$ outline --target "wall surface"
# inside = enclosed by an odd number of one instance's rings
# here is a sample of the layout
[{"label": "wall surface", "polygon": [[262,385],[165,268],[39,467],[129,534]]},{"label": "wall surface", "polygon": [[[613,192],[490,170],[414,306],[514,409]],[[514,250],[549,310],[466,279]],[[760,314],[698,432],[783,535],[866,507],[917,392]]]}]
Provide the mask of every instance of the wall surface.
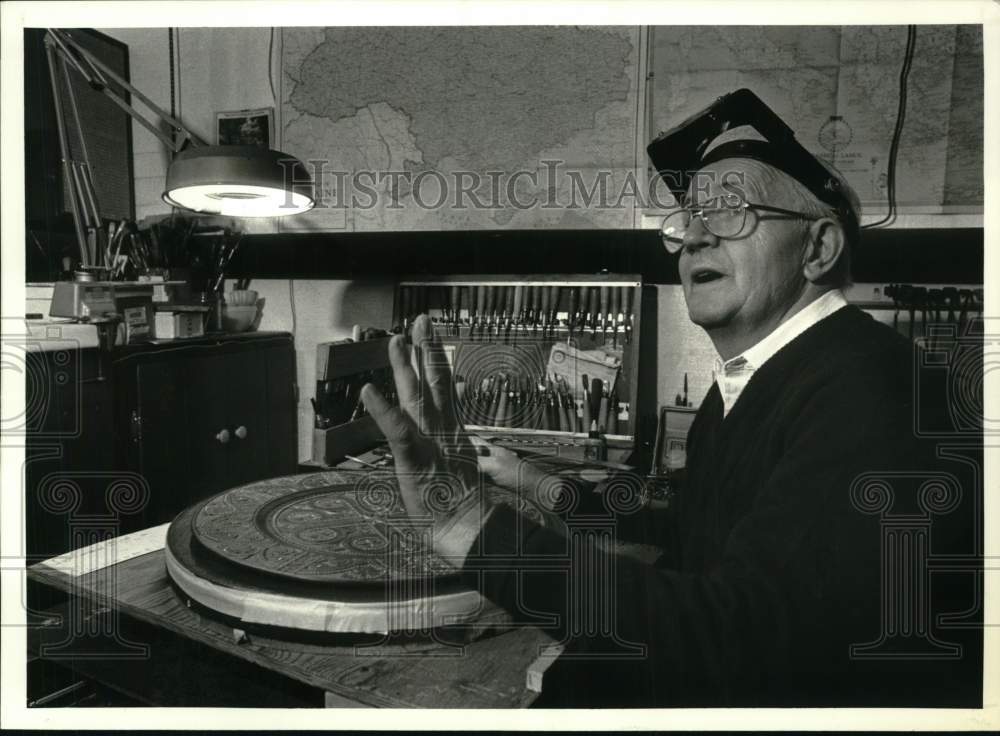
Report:
[{"label": "wall surface", "polygon": [[[270,49],[270,28],[231,29],[184,28],[175,34],[175,104],[178,115],[194,133],[213,143],[215,138],[215,114],[219,111],[276,106],[269,78],[269,55],[277,77],[277,49]],[[310,458],[313,413],[309,400],[315,393],[315,355],[317,343],[349,337],[352,325],[388,327],[391,318],[392,285],[389,281],[323,280],[305,278],[292,281],[259,279],[251,284],[266,301],[261,329],[295,332],[300,395],[298,415],[300,459]],[[673,404],[688,377],[688,400],[697,407],[711,385],[715,351],[704,332],[689,322],[680,286],[658,285],[656,309],[659,337],[656,347],[656,374],[645,380],[655,380],[658,405]],[[165,109],[170,108],[170,72],[167,29],[103,29],[107,33],[130,46],[132,83]],[[170,213],[160,198],[169,157],[161,143],[138,124],[133,123],[137,219]],[[258,222],[252,226],[262,232],[274,231],[272,223]],[[385,271],[392,274],[392,264],[387,262]]]},{"label": "wall surface", "polygon": [[683,395],[684,376],[688,377],[688,399],[693,406],[699,405],[713,382],[713,369],[717,354],[706,333],[689,321],[681,285],[658,285],[657,290],[657,320],[658,332],[656,364],[656,393],[658,406],[674,405],[677,394]]},{"label": "wall surface", "polygon": [[[132,84],[156,104],[169,112],[170,104],[168,29],[99,29],[104,33],[113,37],[129,46],[130,77]],[[169,214],[170,208],[161,200],[169,155],[163,143],[138,122],[132,121],[133,141],[136,219],[140,220],[151,214]],[[133,99],[134,106],[144,115],[153,115],[138,99]]]},{"label": "wall surface", "polygon": [[337,280],[254,280],[250,285],[265,302],[259,329],[294,332],[299,392],[298,415],[299,460],[308,460],[312,455],[313,408],[309,399],[316,396],[315,382],[316,346],[320,343],[350,338],[353,325],[386,329],[392,326],[393,284],[388,282],[368,282]]},{"label": "wall surface", "polygon": [[[177,116],[191,132],[211,144],[215,143],[215,114],[219,112],[274,105],[268,78],[268,58],[269,28],[184,28],[175,31],[174,67],[174,100]],[[148,29],[99,29],[130,46],[131,83],[165,111],[170,112],[170,61],[168,28]],[[137,220],[153,215],[169,214],[170,209],[161,199],[169,156],[162,143],[138,123],[133,121],[133,141],[135,160],[136,212]],[[152,116],[137,100],[136,107]]]}]

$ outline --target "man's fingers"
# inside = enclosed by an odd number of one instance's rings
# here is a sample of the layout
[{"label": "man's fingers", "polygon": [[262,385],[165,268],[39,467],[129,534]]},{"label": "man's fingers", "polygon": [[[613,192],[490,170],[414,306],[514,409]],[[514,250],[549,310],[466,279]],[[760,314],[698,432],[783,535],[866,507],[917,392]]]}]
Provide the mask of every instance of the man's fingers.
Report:
[{"label": "man's fingers", "polygon": [[[394,456],[401,460],[407,460],[407,456],[416,440],[417,429],[411,420],[398,407],[394,407],[389,404],[378,389],[369,383],[364,385],[361,392],[361,398],[368,412],[373,418],[390,445]],[[397,391],[399,385],[397,380]]]},{"label": "man's fingers", "polygon": [[439,339],[434,336],[431,320],[425,315],[420,315],[414,325],[414,342],[418,346],[423,385],[428,391],[437,416],[441,422],[441,430],[450,435],[457,429],[459,424],[456,409],[456,400],[452,376],[445,353]]},{"label": "man's fingers", "polygon": [[403,336],[394,336],[389,343],[389,358],[399,399],[400,408],[423,430],[428,426],[422,408],[419,382],[411,364],[408,347]]}]

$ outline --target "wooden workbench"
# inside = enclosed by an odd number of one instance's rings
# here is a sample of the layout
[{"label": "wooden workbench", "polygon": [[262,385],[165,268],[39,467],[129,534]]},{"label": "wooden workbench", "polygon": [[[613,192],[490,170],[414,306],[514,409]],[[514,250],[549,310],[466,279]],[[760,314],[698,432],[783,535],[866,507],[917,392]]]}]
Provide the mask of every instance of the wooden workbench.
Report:
[{"label": "wooden workbench", "polygon": [[298,636],[276,638],[276,633],[248,631],[241,639],[238,621],[225,621],[189,603],[170,580],[165,569],[163,548],[167,524],[111,540],[30,566],[27,577],[37,593],[61,597],[29,629],[29,647],[40,657],[65,664],[79,674],[115,689],[144,704],[165,706],[274,707],[426,707],[501,708],[529,706],[539,694],[528,687],[529,676],[536,690],[551,655],[545,650],[553,641],[538,628],[521,628],[482,638],[461,647],[424,638],[386,643]]}]

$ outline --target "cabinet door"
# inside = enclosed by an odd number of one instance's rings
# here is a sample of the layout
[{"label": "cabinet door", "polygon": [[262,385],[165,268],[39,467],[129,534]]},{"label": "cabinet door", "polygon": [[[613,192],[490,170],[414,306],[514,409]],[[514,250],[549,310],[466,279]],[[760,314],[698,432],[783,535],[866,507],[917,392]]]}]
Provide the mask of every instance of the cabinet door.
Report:
[{"label": "cabinet door", "polygon": [[147,358],[136,367],[137,390],[135,414],[142,418],[130,457],[138,459],[138,470],[146,476],[154,496],[156,521],[168,521],[189,505],[231,487],[266,478],[295,472],[297,457],[294,350],[289,343],[271,345],[192,351]]},{"label": "cabinet door", "polygon": [[221,356],[217,360],[225,379],[218,384],[219,389],[225,391],[225,424],[230,434],[227,459],[228,469],[220,490],[264,478],[269,476],[268,447],[271,442],[267,419],[267,397],[269,388],[265,361],[260,352],[253,351]]},{"label": "cabinet door", "polygon": [[296,355],[292,344],[266,350],[267,402],[265,416],[268,430],[267,457],[267,476],[271,477],[296,473],[298,463],[297,416]]},{"label": "cabinet door", "polygon": [[133,423],[131,441],[135,445],[138,469],[149,483],[153,498],[151,503],[156,523],[168,522],[202,492],[205,479],[218,471],[218,458],[212,455],[210,427],[219,422],[203,417],[197,396],[192,396],[189,370],[185,360],[159,360],[140,364],[136,368],[137,391],[135,407],[129,420]]}]

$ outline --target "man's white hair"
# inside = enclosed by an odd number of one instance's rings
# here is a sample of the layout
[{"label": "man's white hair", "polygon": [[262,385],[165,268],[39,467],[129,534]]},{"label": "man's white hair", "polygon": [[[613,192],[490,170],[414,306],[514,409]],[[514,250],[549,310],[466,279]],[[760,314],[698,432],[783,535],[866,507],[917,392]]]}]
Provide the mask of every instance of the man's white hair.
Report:
[{"label": "man's white hair", "polygon": [[[754,159],[732,158],[716,162],[715,168],[737,178],[748,201],[764,204],[774,204],[775,197],[781,197],[783,206],[817,218],[829,218],[839,223],[845,232],[845,248],[830,274],[831,283],[839,287],[847,286],[850,282],[851,253],[856,245],[840,213],[834,208],[822,201],[803,184],[784,172],[766,163]],[[839,172],[824,164],[832,176],[837,179],[856,216],[860,221],[860,203],[856,194]],[[804,220],[801,224],[803,237],[808,231],[811,223]]]}]

